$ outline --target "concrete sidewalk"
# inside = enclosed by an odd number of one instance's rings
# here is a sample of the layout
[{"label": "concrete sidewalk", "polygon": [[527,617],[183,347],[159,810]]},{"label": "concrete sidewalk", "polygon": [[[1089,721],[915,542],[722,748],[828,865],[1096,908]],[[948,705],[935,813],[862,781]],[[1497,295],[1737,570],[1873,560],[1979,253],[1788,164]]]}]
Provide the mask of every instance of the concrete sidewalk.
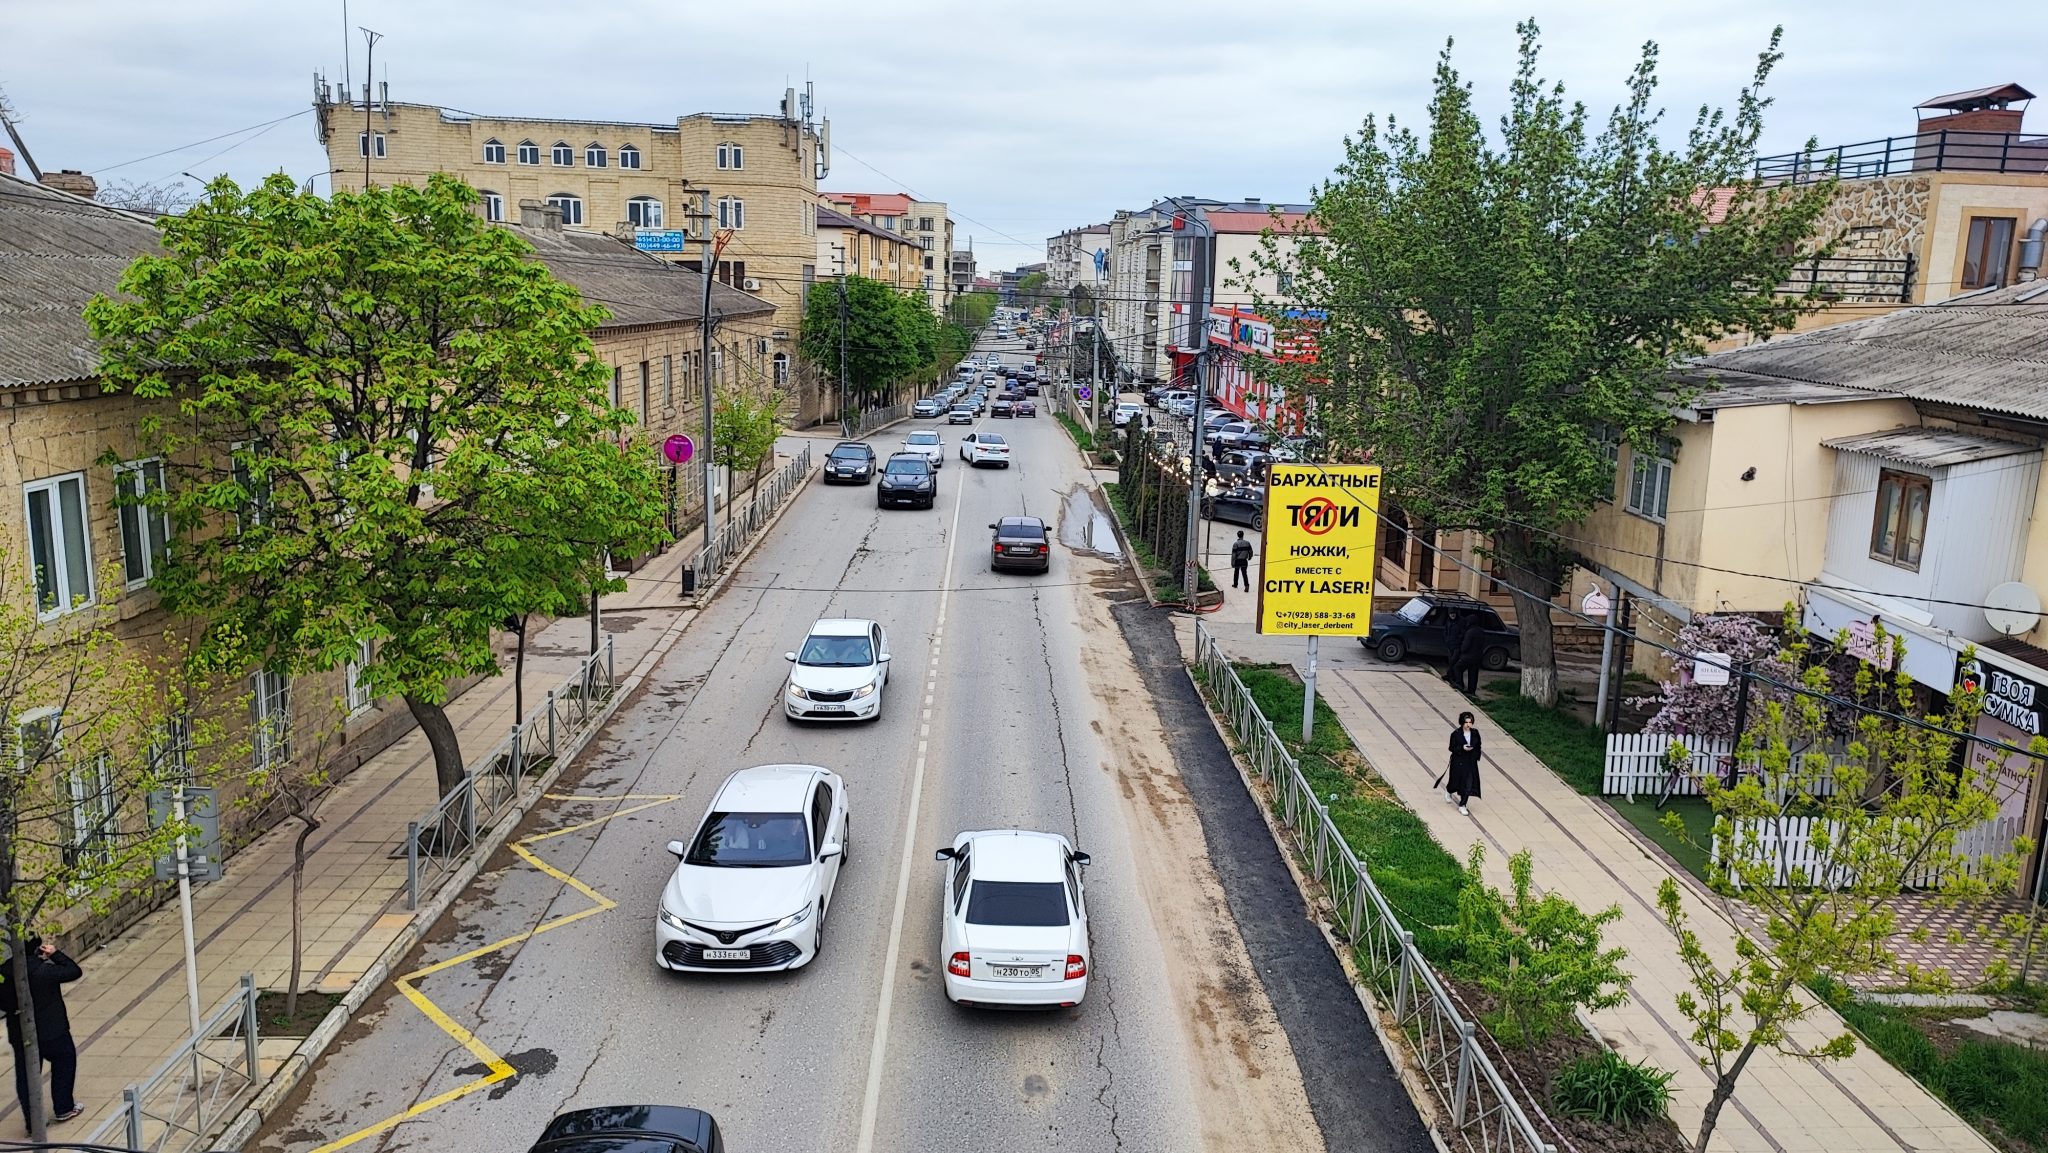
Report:
[{"label": "concrete sidewalk", "polygon": [[[1688,1138],[1696,1131],[1712,1086],[1675,999],[1690,986],[1656,903],[1657,889],[1670,870],[1643,849],[1603,804],[1574,792],[1521,745],[1480,717],[1486,740],[1481,796],[1463,817],[1430,783],[1444,769],[1446,740],[1467,700],[1424,665],[1383,665],[1350,638],[1323,639],[1318,689],[1363,754],[1450,853],[1462,860],[1474,841],[1486,845],[1488,880],[1505,888],[1507,858],[1526,848],[1533,853],[1537,886],[1562,894],[1589,911],[1618,903],[1624,916],[1608,928],[1608,943],[1626,948],[1634,978],[1627,1003],[1594,1016],[1602,1035],[1623,1054],[1676,1072],[1672,1116]],[[1843,1151],[1990,1151],[1989,1143],[1938,1100],[1875,1053],[1861,1047],[1844,1062],[1816,1062],[1763,1050],[1753,1059],[1717,1128],[1712,1148],[1743,1153],[1839,1153]],[[1259,637],[1253,631],[1253,599],[1239,594],[1206,620],[1225,652],[1243,662],[1303,664],[1304,642]],[[1680,877],[1692,928],[1719,964],[1732,962],[1737,929],[1720,902],[1686,877]],[[1799,1048],[1816,1048],[1845,1029],[1838,1016],[1823,1007],[1792,1032]],[[1180,619],[1184,653],[1193,652],[1192,622]]]},{"label": "concrete sidewalk", "polygon": [[[438,798],[431,754],[417,728],[365,762],[329,793],[316,812],[324,825],[311,839],[304,883],[303,988],[345,994],[416,917],[406,906],[405,829]],[[189,1028],[179,913],[175,902],[153,912],[80,962],[86,977],[65,990],[79,1054],[77,1098],[85,1113],[79,1120],[53,1128],[52,1140],[83,1134],[120,1106],[122,1088],[143,1079],[187,1040]],[[243,973],[253,973],[258,989],[283,989],[290,970],[290,870],[297,823],[286,823],[241,849],[227,862],[224,879],[194,889],[194,922],[202,1012],[209,1012],[233,993]],[[680,569],[702,544],[700,528],[627,578],[628,588],[601,598],[602,629],[615,646],[614,666],[621,682],[649,655],[688,606],[681,599]],[[504,674],[479,682],[448,705],[466,757],[474,761],[503,736],[515,720],[510,643],[501,642]],[[557,619],[529,633],[525,664],[525,698],[529,711],[591,652],[590,619]],[[291,1053],[299,1038],[263,1038],[261,1051],[266,1075]],[[23,1124],[12,1095],[1,1093],[0,1124]]]}]

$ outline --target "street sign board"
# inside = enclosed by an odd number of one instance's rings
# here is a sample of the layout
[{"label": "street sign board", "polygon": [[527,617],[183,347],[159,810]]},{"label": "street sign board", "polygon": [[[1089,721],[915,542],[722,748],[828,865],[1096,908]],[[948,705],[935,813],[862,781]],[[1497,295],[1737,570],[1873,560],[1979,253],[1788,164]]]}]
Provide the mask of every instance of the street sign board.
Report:
[{"label": "street sign board", "polygon": [[640,251],[662,253],[681,253],[686,251],[687,232],[680,230],[655,229],[635,229],[635,245]]},{"label": "street sign board", "polygon": [[694,443],[688,435],[678,434],[668,437],[664,442],[663,451],[667,460],[674,464],[685,464],[691,460],[694,452]]},{"label": "street sign board", "polygon": [[1376,466],[1275,463],[1268,469],[1257,616],[1258,632],[1271,635],[1365,635],[1370,631],[1374,584],[1377,573],[1378,518],[1382,470]]},{"label": "street sign board", "polygon": [[[220,821],[214,788],[188,786],[183,789],[187,824],[196,827],[197,835],[187,842],[187,863],[190,879],[195,882],[219,880],[223,874]],[[175,802],[170,790],[151,791],[148,796],[149,823],[152,829],[171,822]],[[156,859],[155,875],[158,880],[176,880],[178,875],[175,851]]]}]

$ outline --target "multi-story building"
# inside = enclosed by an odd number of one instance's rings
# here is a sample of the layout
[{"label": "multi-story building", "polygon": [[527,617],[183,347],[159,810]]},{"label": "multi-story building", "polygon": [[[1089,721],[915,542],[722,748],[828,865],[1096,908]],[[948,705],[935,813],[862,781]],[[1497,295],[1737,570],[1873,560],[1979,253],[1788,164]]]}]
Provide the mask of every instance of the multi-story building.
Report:
[{"label": "multi-story building", "polygon": [[829,278],[842,272],[878,281],[905,292],[926,293],[923,263],[928,254],[916,239],[821,205],[818,211],[816,258],[821,278]]},{"label": "multi-story building", "polygon": [[943,316],[956,290],[947,263],[954,239],[954,226],[944,202],[918,200],[906,193],[866,193],[824,192],[820,197],[841,213],[902,236],[922,250],[916,262],[916,283],[927,295],[935,314]]},{"label": "multi-story building", "polygon": [[434,171],[455,174],[479,190],[489,219],[506,220],[508,207],[529,199],[556,205],[567,229],[640,237],[647,247],[691,268],[700,263],[704,227],[732,233],[714,271],[720,281],[766,300],[776,309],[772,340],[792,354],[804,287],[815,276],[817,183],[829,166],[829,123],[814,123],[808,115],[809,97],[790,91],[775,114],[696,113],[665,123],[473,115],[437,106],[379,101],[367,105],[323,84],[316,85],[317,128],[338,189],[424,179]]},{"label": "multi-story building", "polygon": [[1093,289],[1099,281],[1107,279],[1107,265],[1110,242],[1110,225],[1096,224],[1066,231],[1049,238],[1046,243],[1046,269],[1050,286],[1063,294],[1081,284]]},{"label": "multi-story building", "polygon": [[950,277],[955,297],[975,289],[977,280],[975,255],[972,250],[971,239],[968,249],[956,249],[951,252],[950,269]]}]

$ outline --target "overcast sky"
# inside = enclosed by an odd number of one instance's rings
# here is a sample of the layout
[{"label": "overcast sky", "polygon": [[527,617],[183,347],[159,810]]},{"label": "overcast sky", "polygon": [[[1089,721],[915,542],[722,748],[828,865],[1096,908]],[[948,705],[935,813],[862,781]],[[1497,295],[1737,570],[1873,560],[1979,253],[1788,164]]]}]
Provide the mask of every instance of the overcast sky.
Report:
[{"label": "overcast sky", "polygon": [[[1514,22],[1532,14],[1543,24],[1546,73],[1601,113],[1613,104],[1644,40],[1662,45],[1662,94],[1680,131],[1701,102],[1730,103],[1776,22],[1784,22],[1786,60],[1774,81],[1767,150],[1910,133],[1917,102],[1941,93],[2011,81],[2048,91],[2048,70],[2031,33],[1988,34],[1982,21],[1938,19],[1924,0],[1722,0],[1701,6],[1591,0],[1573,4],[1462,0],[1298,0],[1283,4],[1045,0],[1024,4],[883,0],[827,5],[764,0],[719,5],[661,0],[349,0],[348,23],[381,31],[375,66],[393,98],[488,113],[667,122],[689,112],[773,112],[785,87],[810,78],[834,131],[831,191],[906,191],[949,202],[962,243],[971,235],[983,271],[1041,259],[1045,236],[1169,194],[1302,200],[1339,159],[1343,138],[1368,112],[1416,119],[1426,103],[1433,59],[1447,37],[1489,116],[1497,111],[1514,61]],[[0,0],[0,85],[21,117],[23,135],[40,165],[150,182],[226,172],[245,183],[280,168],[302,178],[326,168],[309,111],[313,73],[342,76],[344,18],[341,0]],[[351,64],[361,78],[361,35],[351,29]]]}]

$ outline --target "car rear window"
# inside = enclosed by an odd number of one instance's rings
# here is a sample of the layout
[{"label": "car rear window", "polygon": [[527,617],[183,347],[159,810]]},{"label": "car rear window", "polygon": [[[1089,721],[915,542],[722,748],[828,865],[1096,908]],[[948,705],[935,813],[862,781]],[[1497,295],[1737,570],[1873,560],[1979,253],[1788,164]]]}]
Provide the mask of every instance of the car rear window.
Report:
[{"label": "car rear window", "polygon": [[983,433],[977,438],[979,443],[985,446],[989,445],[1002,446],[1006,445],[1006,441],[1000,435],[989,433]]},{"label": "car rear window", "polygon": [[1069,924],[1069,912],[1063,885],[1058,882],[1011,882],[976,880],[972,885],[966,916],[968,924],[1038,927],[1063,926]]},{"label": "car rear window", "polygon": [[1006,538],[1024,539],[1038,541],[1043,539],[1044,533],[1042,526],[1031,524],[1020,524],[1004,523],[999,525],[997,532],[999,536]]}]

